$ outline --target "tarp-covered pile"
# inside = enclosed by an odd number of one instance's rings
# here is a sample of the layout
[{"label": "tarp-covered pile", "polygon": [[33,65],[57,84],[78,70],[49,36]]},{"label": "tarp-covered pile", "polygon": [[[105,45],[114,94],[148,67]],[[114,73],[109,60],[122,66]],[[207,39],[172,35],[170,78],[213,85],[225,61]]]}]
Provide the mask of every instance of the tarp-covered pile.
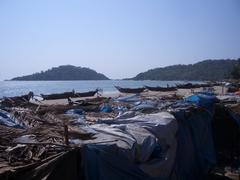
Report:
[{"label": "tarp-covered pile", "polygon": [[[239,160],[239,146],[234,145],[239,141],[239,109],[235,106],[229,106],[219,101],[214,94],[203,92],[181,99],[175,95],[167,96],[160,96],[134,95],[116,98],[97,98],[72,102],[68,105],[35,105],[20,101],[25,105],[11,106],[11,99],[4,103],[0,112],[0,179],[85,179],[89,180],[128,179],[154,180],[169,179],[207,179],[218,163],[223,159],[229,162],[233,159]],[[233,156],[226,156],[230,149]],[[227,129],[223,129],[229,125]]]},{"label": "tarp-covered pile", "polygon": [[101,180],[108,179],[152,179],[156,178],[165,179],[170,177],[173,169],[176,154],[177,142],[176,136],[177,128],[177,123],[175,118],[171,114],[162,112],[161,113],[146,115],[142,115],[127,119],[119,119],[111,121],[107,120],[107,124],[98,124],[90,126],[97,132],[95,141],[106,143],[86,145],[83,150],[83,161],[86,178],[92,180],[97,179]]}]

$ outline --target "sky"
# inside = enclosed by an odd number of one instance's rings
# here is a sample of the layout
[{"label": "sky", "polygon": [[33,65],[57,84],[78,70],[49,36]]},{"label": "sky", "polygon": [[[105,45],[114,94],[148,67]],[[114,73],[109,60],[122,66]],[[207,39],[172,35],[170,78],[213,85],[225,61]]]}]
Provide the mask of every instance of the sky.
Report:
[{"label": "sky", "polygon": [[157,67],[162,67],[175,64],[191,64],[206,59],[230,59],[240,58],[240,0],[64,0],[0,0],[0,80],[9,79],[18,76],[30,74],[61,65],[71,64],[76,66],[89,67],[113,79],[132,77],[143,71]]}]

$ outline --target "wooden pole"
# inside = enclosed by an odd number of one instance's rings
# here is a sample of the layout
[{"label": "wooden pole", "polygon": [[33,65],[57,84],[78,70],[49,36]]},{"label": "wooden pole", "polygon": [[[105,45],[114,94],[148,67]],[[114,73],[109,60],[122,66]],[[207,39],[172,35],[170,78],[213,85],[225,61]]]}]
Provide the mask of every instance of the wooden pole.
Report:
[{"label": "wooden pole", "polygon": [[65,122],[64,126],[64,130],[65,144],[67,146],[69,146],[69,137],[68,130],[68,126]]},{"label": "wooden pole", "polygon": [[222,95],[224,95],[224,84],[222,84]]}]

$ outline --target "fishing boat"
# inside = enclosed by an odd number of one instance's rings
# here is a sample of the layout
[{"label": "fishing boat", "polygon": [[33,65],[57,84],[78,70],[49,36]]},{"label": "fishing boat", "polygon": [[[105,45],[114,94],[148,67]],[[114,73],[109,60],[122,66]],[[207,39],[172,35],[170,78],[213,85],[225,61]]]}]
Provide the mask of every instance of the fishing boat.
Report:
[{"label": "fishing boat", "polygon": [[66,92],[58,94],[53,94],[45,95],[41,94],[42,98],[45,100],[49,100],[64,99],[71,98],[86,97],[90,97],[95,95],[99,90],[97,89],[93,91],[83,92],[75,93],[74,91],[70,92]]},{"label": "fishing boat", "polygon": [[185,84],[177,84],[176,87],[180,89],[188,89],[199,88],[208,87],[212,87],[212,85],[207,83],[203,84],[196,84],[189,83]]},{"label": "fishing boat", "polygon": [[171,91],[175,91],[178,89],[175,87],[158,87],[160,86],[155,87],[145,86],[146,88],[147,89],[151,91],[157,91],[166,92]]},{"label": "fishing boat", "polygon": [[83,92],[79,93],[75,93],[73,97],[89,97],[93,96],[100,91],[97,89],[94,91]]},{"label": "fishing boat", "polygon": [[124,93],[135,93],[135,94],[143,92],[145,90],[144,86],[143,88],[122,88],[118,86],[115,86],[115,87],[119,92]]},{"label": "fishing boat", "polygon": [[41,95],[44,100],[53,100],[60,99],[64,99],[74,96],[74,92],[66,92],[62,93],[56,94],[51,94],[47,95],[41,94]]}]

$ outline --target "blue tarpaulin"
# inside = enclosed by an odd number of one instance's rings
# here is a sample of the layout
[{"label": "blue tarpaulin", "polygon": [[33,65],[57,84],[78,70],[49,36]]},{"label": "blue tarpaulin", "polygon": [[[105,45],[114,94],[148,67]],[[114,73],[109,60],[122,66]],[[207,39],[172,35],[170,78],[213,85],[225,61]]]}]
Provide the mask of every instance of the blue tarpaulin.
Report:
[{"label": "blue tarpaulin", "polygon": [[0,111],[0,124],[11,127],[16,128],[24,129],[26,127],[23,124],[18,121],[15,117],[11,116],[8,112],[1,110]]},{"label": "blue tarpaulin", "polygon": [[102,180],[109,179],[120,180],[124,179],[128,180],[135,179],[146,180],[179,179],[189,180],[196,179],[205,179],[210,169],[215,165],[216,161],[214,145],[212,135],[212,126],[211,128],[212,116],[205,110],[196,108],[192,113],[189,108],[185,108],[186,101],[183,108],[173,112],[175,119],[168,114],[161,113],[136,116],[132,118],[111,120],[107,120],[99,121],[100,124],[90,126],[97,132],[95,141],[104,142],[100,144],[92,144],[86,145],[83,151],[83,161],[85,174],[87,180]]},{"label": "blue tarpaulin", "polygon": [[196,179],[205,179],[207,175],[209,170],[215,165],[216,161],[214,145],[212,134],[212,116],[206,111],[204,111],[197,109],[193,112],[188,112],[185,110],[179,110],[174,113],[176,119],[178,123],[178,132],[177,134],[178,144],[176,156],[175,167],[174,171],[178,178],[179,179],[189,180]]},{"label": "blue tarpaulin", "polygon": [[111,122],[111,124],[98,124],[90,126],[97,132],[96,138],[92,143],[96,141],[101,142],[100,144],[89,144],[84,146],[83,155],[84,172],[87,180],[106,180],[110,179],[119,180],[130,180],[135,179],[144,180],[169,179],[172,171],[175,159],[177,145],[176,140],[177,123],[174,117],[170,114],[165,112],[147,115],[141,115],[126,119],[121,119],[121,118]]},{"label": "blue tarpaulin", "polygon": [[185,101],[191,103],[193,103],[201,107],[206,109],[209,112],[213,113],[214,104],[219,101],[218,100],[216,97],[217,96],[212,95],[202,94],[201,93],[199,94],[193,95],[186,98]]}]

